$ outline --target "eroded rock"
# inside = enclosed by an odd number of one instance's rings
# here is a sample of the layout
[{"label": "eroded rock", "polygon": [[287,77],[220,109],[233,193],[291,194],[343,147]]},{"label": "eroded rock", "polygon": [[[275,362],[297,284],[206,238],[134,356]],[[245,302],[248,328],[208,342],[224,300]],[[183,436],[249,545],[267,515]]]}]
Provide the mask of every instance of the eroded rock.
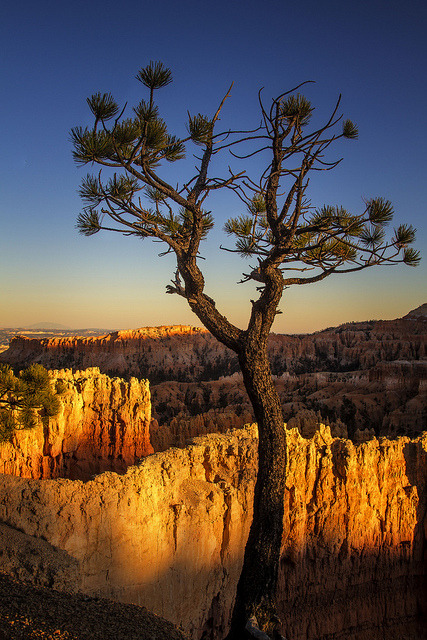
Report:
[{"label": "eroded rock", "polygon": [[52,478],[61,477],[87,479],[106,470],[122,473],[139,459],[153,452],[149,437],[149,429],[151,418],[151,401],[148,381],[131,378],[129,382],[100,373],[98,367],[81,371],[62,370],[50,372],[52,382],[61,381],[64,390],[61,396],[61,409],[58,415],[50,419],[47,427],[40,424],[34,429],[17,431],[11,443],[0,444],[0,472],[31,478]]},{"label": "eroded rock", "polygon": [[[143,605],[181,626],[194,638],[220,638],[227,627],[250,521],[257,464],[256,426],[223,434],[198,438],[184,449],[173,449],[149,456],[123,474],[104,473],[87,482],[64,480],[36,480],[0,475],[0,520],[37,539],[42,539],[79,561],[83,591]],[[289,462],[287,473],[282,556],[278,596],[280,616],[284,622],[282,634],[291,640],[408,638],[426,617],[426,567],[425,548],[427,465],[427,434],[413,440],[406,438],[373,440],[357,445],[348,440],[332,438],[329,429],[321,426],[312,439],[303,439],[294,428],[288,432]]]}]

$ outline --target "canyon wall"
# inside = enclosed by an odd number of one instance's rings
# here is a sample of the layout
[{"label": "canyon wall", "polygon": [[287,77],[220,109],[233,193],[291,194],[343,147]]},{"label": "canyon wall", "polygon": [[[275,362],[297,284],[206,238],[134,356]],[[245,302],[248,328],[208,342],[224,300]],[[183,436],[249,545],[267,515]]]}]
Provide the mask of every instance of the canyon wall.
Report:
[{"label": "canyon wall", "polygon": [[0,355],[0,361],[13,365],[24,366],[32,362],[38,362],[48,368],[74,368],[83,369],[96,366],[103,372],[112,375],[147,377],[151,382],[168,379],[197,379],[204,376],[211,377],[208,372],[211,368],[207,354],[220,353],[221,365],[226,367],[225,361],[229,358],[230,352],[221,345],[215,346],[216,341],[206,330],[189,326],[176,325],[172,326],[148,327],[130,331],[120,331],[99,337],[86,337],[38,339],[18,335],[11,340],[9,349]]},{"label": "canyon wall", "polygon": [[[226,629],[250,520],[257,461],[256,426],[199,438],[184,449],[173,449],[146,457],[123,475],[106,472],[87,482],[66,479],[38,480],[0,475],[0,521],[35,539],[41,539],[78,561],[84,592],[141,604],[181,626],[194,638],[220,638]],[[278,597],[280,614],[284,622],[283,633],[290,640],[386,640],[422,638],[426,628],[427,434],[412,441],[408,438],[372,440],[356,446],[351,441],[331,438],[329,429],[321,426],[312,439],[303,439],[294,428],[288,431],[289,464],[287,470],[283,540]]]},{"label": "canyon wall", "polygon": [[[404,318],[391,321],[374,321],[348,324],[307,335],[271,335],[269,339],[269,357],[282,403],[285,422],[295,418],[305,434],[313,433],[313,419],[307,419],[308,412],[330,425],[336,435],[346,435],[357,440],[356,433],[368,426],[378,435],[409,435],[413,437],[425,430],[427,422],[427,327],[426,304]],[[238,372],[239,368],[236,355],[216,341],[206,330],[179,325],[117,332],[98,338],[70,338],[37,340],[33,338],[17,337],[12,340],[9,349],[0,355],[0,361],[23,367],[35,361],[52,368],[98,366],[102,372],[115,375],[144,377],[150,380],[153,402],[153,417],[166,429],[175,417],[182,423],[181,413],[193,420],[194,416],[207,413],[213,408],[236,414],[229,426],[240,426],[245,423],[237,418],[253,413]]]},{"label": "canyon wall", "polygon": [[[148,327],[130,331],[119,331],[100,337],[83,338],[37,339],[19,336],[12,339],[8,350],[0,354],[0,361],[20,366],[36,362],[55,369],[73,367],[81,369],[97,365],[102,372],[148,378],[153,383],[169,380],[188,382],[214,379],[232,374],[239,369],[236,355],[220,343],[204,329],[188,326],[177,326]],[[311,334],[291,335],[271,334],[269,338],[269,355],[273,373],[279,376],[286,372],[292,375],[320,371],[344,371],[367,370],[382,362],[402,361],[409,362],[426,360],[427,316],[423,315],[388,321],[373,321],[347,324]]]},{"label": "canyon wall", "polygon": [[50,372],[53,385],[60,380],[63,390],[60,396],[61,408],[58,415],[49,419],[48,425],[40,424],[33,429],[16,431],[11,442],[0,445],[0,472],[28,478],[48,478],[65,477],[73,479],[87,479],[106,470],[121,472],[141,458],[153,452],[149,437],[149,430],[151,419],[151,406],[149,384],[147,380],[110,378],[95,368],[82,371],[63,370]]}]

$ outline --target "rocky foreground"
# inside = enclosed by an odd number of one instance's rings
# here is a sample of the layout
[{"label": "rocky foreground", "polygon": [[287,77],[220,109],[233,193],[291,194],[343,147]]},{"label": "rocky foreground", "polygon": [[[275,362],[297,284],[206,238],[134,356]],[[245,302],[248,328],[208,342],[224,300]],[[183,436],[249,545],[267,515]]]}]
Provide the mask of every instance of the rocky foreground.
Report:
[{"label": "rocky foreground", "polygon": [[89,597],[83,594],[67,593],[47,588],[38,587],[19,581],[0,571],[0,640],[182,640],[186,637],[170,623],[139,606],[127,605],[96,597]]}]

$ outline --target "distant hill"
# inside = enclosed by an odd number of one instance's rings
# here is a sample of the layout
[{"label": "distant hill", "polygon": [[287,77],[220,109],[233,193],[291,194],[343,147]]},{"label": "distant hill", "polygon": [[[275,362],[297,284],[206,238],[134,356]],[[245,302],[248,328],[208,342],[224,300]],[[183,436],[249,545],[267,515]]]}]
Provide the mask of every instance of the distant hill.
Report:
[{"label": "distant hill", "polygon": [[[153,384],[165,381],[200,382],[231,375],[239,370],[237,356],[222,345],[205,329],[189,326],[173,326],[151,327],[107,333],[101,330],[67,331],[21,330],[10,336],[10,349],[0,357],[0,361],[20,366],[27,366],[33,362],[38,362],[49,368],[84,368],[96,366],[109,375],[148,377]],[[380,362],[424,360],[426,353],[427,314],[420,312],[427,304],[419,307],[400,319],[348,323],[311,334],[271,334],[269,341],[269,354],[273,374],[281,376],[285,372],[291,376],[319,372],[342,372],[368,369]]]},{"label": "distant hill", "polygon": [[[89,328],[82,329],[60,328],[55,328],[63,325],[55,325],[52,323],[39,323],[27,328],[22,327],[6,328],[0,328],[0,353],[8,349],[10,342],[15,336],[20,335],[31,338],[42,339],[79,337],[97,337],[105,335],[111,332],[111,329]],[[51,329],[48,325],[51,324]]]},{"label": "distant hill", "polygon": [[28,326],[29,329],[39,329],[60,330],[72,330],[71,327],[64,325],[56,323],[48,322],[40,322]]},{"label": "distant hill", "polygon": [[426,318],[427,316],[427,303],[425,303],[410,312],[403,318]]}]

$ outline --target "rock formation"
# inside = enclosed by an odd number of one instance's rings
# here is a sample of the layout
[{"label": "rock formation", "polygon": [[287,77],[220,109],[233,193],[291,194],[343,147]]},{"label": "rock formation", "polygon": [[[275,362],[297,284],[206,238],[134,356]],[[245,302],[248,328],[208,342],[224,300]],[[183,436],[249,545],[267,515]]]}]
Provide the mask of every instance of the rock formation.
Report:
[{"label": "rock formation", "polygon": [[[39,480],[0,475],[0,520],[37,541],[43,540],[78,561],[83,591],[127,602],[140,603],[184,628],[193,638],[220,639],[228,621],[249,524],[257,464],[256,427],[199,438],[184,449],[173,449],[146,457],[123,475],[106,472],[85,483],[79,480]],[[356,446],[350,441],[331,437],[329,428],[323,427],[310,439],[303,439],[294,428],[288,432],[289,458],[279,592],[279,611],[284,621],[283,635],[292,640],[385,640],[422,638],[427,614],[426,581],[427,434],[412,441],[408,438],[372,440]]]},{"label": "rock formation", "polygon": [[[46,340],[15,338],[0,359],[22,367],[36,361],[48,366],[68,366],[74,369],[52,372],[52,383],[63,381],[62,412],[45,427],[17,433],[12,443],[0,446],[0,557],[0,567],[16,576],[59,588],[80,587],[86,593],[144,605],[181,626],[194,639],[219,640],[227,627],[250,521],[257,462],[256,427],[189,440],[197,435],[241,426],[253,418],[234,356],[202,329],[178,326],[115,333],[101,338]],[[414,438],[376,439],[375,434],[418,434],[426,427],[426,315],[422,307],[397,321],[356,323],[306,336],[270,336],[270,360],[289,427],[288,436],[289,460],[278,600],[284,635],[290,640],[411,640],[425,637],[427,614],[427,434]],[[153,417],[148,380],[110,378],[97,369],[79,370],[95,364],[105,372],[152,377]],[[335,438],[328,427],[316,428],[320,415],[329,418]]]},{"label": "rock formation", "polygon": [[410,319],[427,318],[427,303],[424,303],[417,308],[413,310],[411,310],[408,314],[404,316],[405,319],[409,318]]},{"label": "rock formation", "polygon": [[193,416],[189,416],[185,413],[181,413],[171,419],[168,424],[159,425],[157,421],[153,419],[150,426],[150,441],[155,451],[163,451],[171,447],[182,447],[188,444],[189,441],[195,437],[212,433],[223,433],[231,429],[240,428],[253,421],[252,412],[245,410],[241,411],[239,407],[231,407],[227,409],[212,409],[205,413],[201,413]]},{"label": "rock formation", "polygon": [[[291,375],[287,372],[280,376],[276,376],[275,383],[281,399],[285,421],[299,428],[303,436],[310,436],[319,421],[329,423],[334,436],[355,438],[356,431],[369,427],[378,435],[394,437],[401,435],[415,436],[425,430],[427,423],[427,360],[422,361],[382,363],[366,371],[342,372],[319,372]],[[153,415],[161,425],[168,425],[178,414],[182,424],[186,415],[189,421],[198,414],[206,414],[213,406],[217,412],[227,413],[234,412],[236,422],[241,415],[250,415],[253,422],[252,410],[240,374],[236,373],[229,377],[202,383],[166,382],[151,386]],[[228,426],[241,426],[236,423]]]},{"label": "rock formation", "polygon": [[[180,326],[145,328],[133,331],[118,331],[102,337],[49,339],[40,340],[18,336],[11,340],[9,349],[0,355],[1,361],[22,367],[37,361],[48,368],[85,368],[97,365],[102,372],[148,378],[153,384],[168,379],[189,382],[216,379],[233,374],[238,368],[237,359],[232,352],[220,344],[203,328]],[[343,372],[369,369],[380,362],[405,361],[421,361],[426,358],[427,317],[422,314],[395,320],[351,323],[311,334],[291,335],[271,334],[269,342],[269,352],[273,373],[279,376],[286,372],[291,375],[323,371]]]},{"label": "rock formation", "polygon": [[0,472],[28,478],[52,478],[61,477],[86,479],[105,470],[121,472],[141,458],[153,452],[149,437],[151,414],[150,394],[148,381],[131,378],[129,382],[116,378],[110,378],[95,368],[82,371],[63,370],[50,372],[53,384],[57,381],[61,381],[63,388],[60,413],[55,418],[50,418],[48,426],[39,425],[33,429],[16,431],[12,442],[0,445]]},{"label": "rock formation", "polygon": [[[31,362],[38,362],[48,368],[66,368],[70,367],[81,369],[96,366],[106,374],[145,377],[153,381],[169,379],[192,379],[202,377],[211,369],[207,355],[215,352],[211,345],[216,342],[206,330],[195,327],[177,325],[175,326],[147,327],[132,331],[118,331],[101,337],[36,339],[23,336],[16,336],[11,340],[9,349],[0,355],[0,360],[14,365],[25,366]],[[223,353],[223,347],[218,346],[218,351]]]},{"label": "rock formation", "polygon": [[[426,347],[427,317],[424,305],[398,320],[351,323],[309,335],[270,335],[269,352],[272,369],[282,401],[285,421],[296,418],[304,434],[312,433],[312,419],[304,426],[304,416],[320,414],[323,421],[327,421],[336,435],[345,435],[354,438],[357,431],[372,427],[377,435],[417,435],[427,427],[427,368]],[[251,413],[251,408],[239,376],[237,359],[233,353],[220,344],[206,330],[184,326],[171,326],[117,332],[97,338],[32,339],[18,336],[12,340],[9,349],[0,355],[0,360],[19,366],[39,362],[47,367],[65,367],[82,368],[97,365],[103,372],[115,375],[145,377],[150,380],[153,400],[153,415],[162,427],[164,443],[170,422],[176,417],[182,425],[184,415],[188,416],[193,425],[186,430],[194,436],[194,415],[207,413],[214,407],[231,417],[228,426],[240,426],[239,415]],[[169,444],[174,443],[172,434]]]}]

